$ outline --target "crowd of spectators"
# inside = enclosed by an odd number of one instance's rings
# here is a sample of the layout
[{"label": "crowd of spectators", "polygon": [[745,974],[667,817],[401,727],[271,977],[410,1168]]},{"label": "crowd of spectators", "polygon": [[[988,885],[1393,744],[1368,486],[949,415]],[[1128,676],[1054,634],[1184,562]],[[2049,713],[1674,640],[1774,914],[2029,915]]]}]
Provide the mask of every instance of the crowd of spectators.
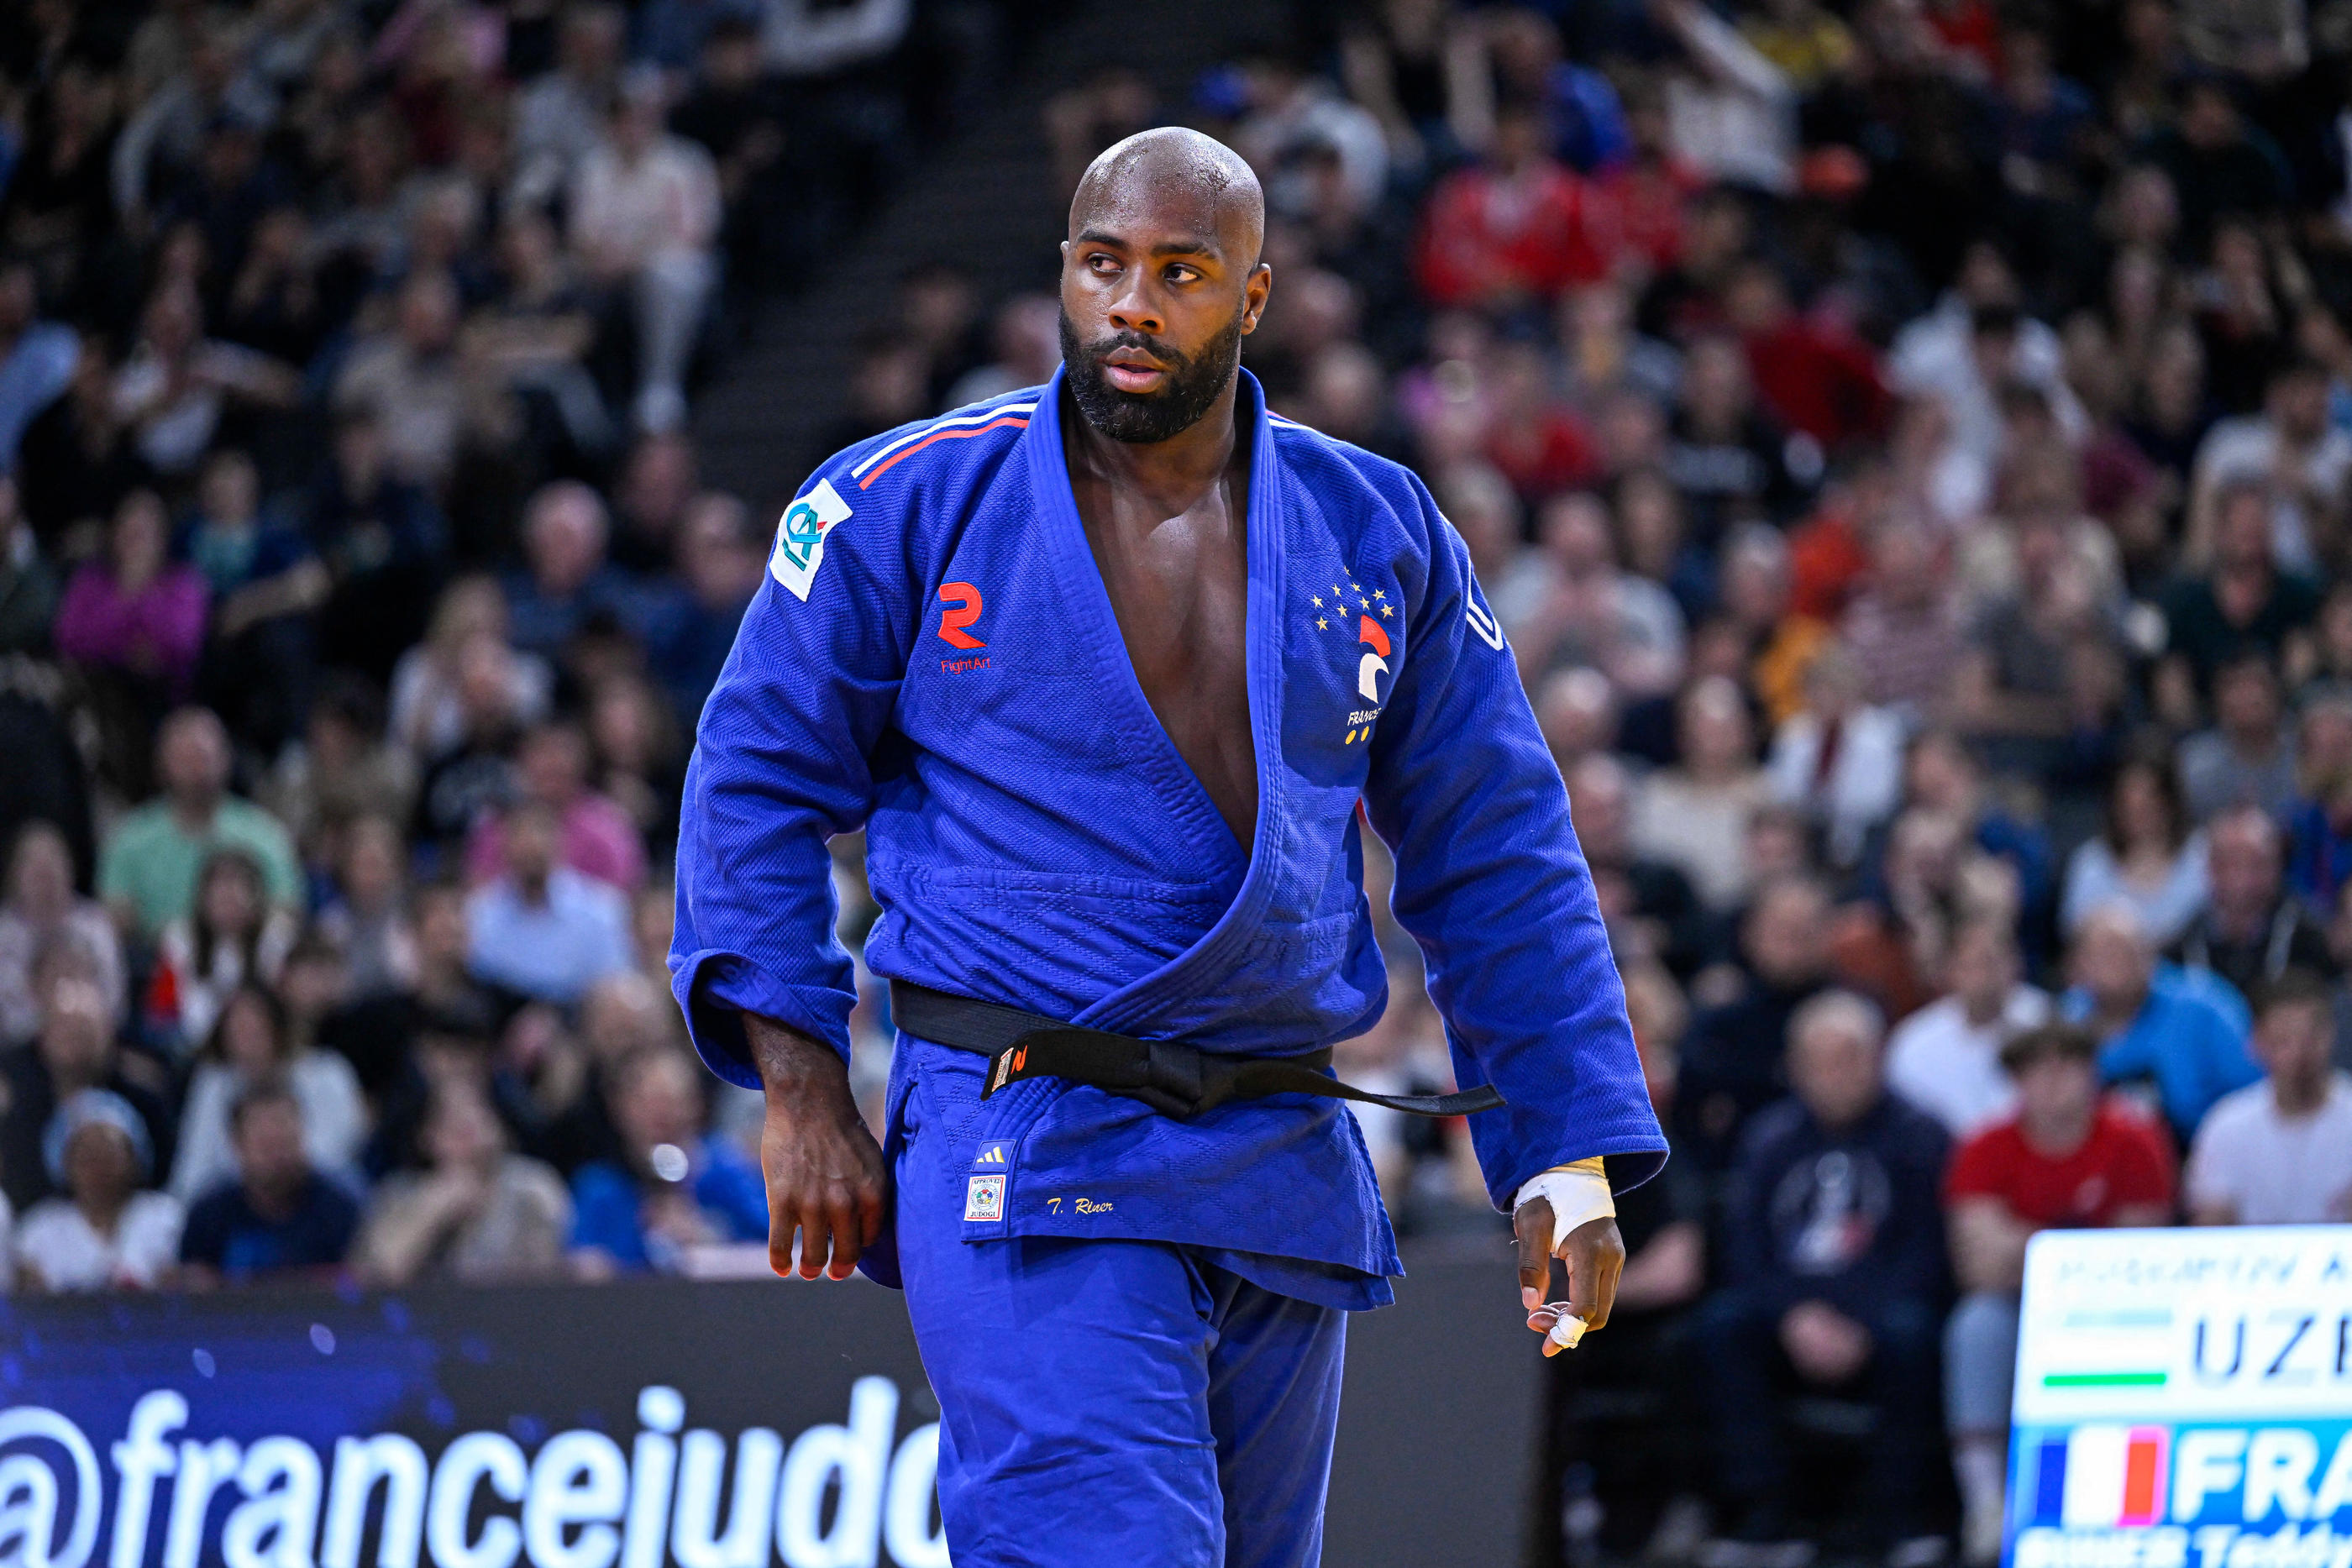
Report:
[{"label": "crowd of spectators", "polygon": [[[2341,8],[2202,0],[1743,0],[1511,6],[1385,0],[1317,9],[1156,111],[1133,79],[1108,74],[1056,106],[1063,166],[1153,112],[1188,117],[1248,153],[1268,186],[1274,301],[1244,354],[1280,413],[1411,465],[1465,538],[1566,780],[1674,1157],[1660,1180],[1620,1201],[1631,1258],[1611,1327],[1556,1361],[1536,1561],[1696,1557],[1717,1568],[1795,1568],[1822,1548],[1904,1564],[1998,1555],[2023,1245],[2048,1227],[2352,1221],[2352,204],[2346,183],[2352,36]],[[1440,1227],[1465,1182],[1459,1142],[1374,1116],[1367,1126],[1392,1206],[1407,1226]],[[1343,1070],[1384,1084],[1445,1081],[1442,1033],[1417,997],[1342,1052]],[[1043,298],[1004,304],[1000,344],[1049,316]],[[1387,929],[1396,993],[1412,993],[1416,956]]]},{"label": "crowd of spectators", "polygon": [[[1228,138],[1265,178],[1275,299],[1244,357],[1283,413],[1413,466],[1466,540],[1566,780],[1673,1161],[1620,1205],[1631,1257],[1612,1326],[1557,1360],[1536,1550],[1545,1564],[1643,1552],[1727,1568],[1800,1568],[1829,1518],[1896,1567],[1995,1553],[2023,1244],[2051,1226],[2352,1219],[2352,27],[2296,0],[1750,0],[1511,5],[1383,0],[1254,8],[1291,23],[1169,101],[1116,67],[1055,97],[1043,126],[1063,185],[1118,134],[1178,119]],[[684,425],[699,355],[751,277],[805,276],[944,102],[908,3],[259,0],[245,9],[33,0],[0,21],[0,1266],[21,1290],[110,1289],[340,1272],[379,1284],[688,1270],[763,1232],[753,1103],[693,1070],[663,969],[683,753],[763,559],[743,503],[702,486]],[[1058,356],[1050,294],[988,301],[950,265],[922,265],[861,338],[832,444],[1046,378]],[[1366,1113],[1367,1139],[1401,1228],[1483,1227],[1461,1130]],[[1444,1083],[1443,1035],[1384,905],[1378,847],[1368,856],[1395,999],[1341,1070],[1388,1090]],[[853,1019],[856,1085],[877,1099],[891,1038],[876,987]],[[835,856],[851,950],[873,917],[855,836]]]},{"label": "crowd of spectators", "polygon": [[764,1200],[742,1111],[693,1068],[663,967],[683,751],[762,569],[765,536],[740,498],[704,486],[686,422],[696,390],[761,300],[800,286],[1045,10],[975,1],[635,0],[32,0],[0,12],[0,1286],[56,1292],[348,1276],[370,1283],[585,1278],[664,1268],[765,1239]]}]

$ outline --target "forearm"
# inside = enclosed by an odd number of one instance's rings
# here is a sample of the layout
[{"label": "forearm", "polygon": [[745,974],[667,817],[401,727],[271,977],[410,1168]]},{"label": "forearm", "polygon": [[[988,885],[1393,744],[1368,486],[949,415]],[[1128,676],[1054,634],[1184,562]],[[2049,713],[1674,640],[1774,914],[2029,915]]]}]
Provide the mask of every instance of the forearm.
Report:
[{"label": "forearm", "polygon": [[776,1273],[845,1279],[862,1252],[884,1229],[887,1177],[879,1146],[859,1115],[844,1056],[826,1042],[748,1010],[740,1019],[767,1097],[761,1154],[770,1208],[770,1260]]},{"label": "forearm", "polygon": [[740,1013],[746,1038],[771,1107],[789,1111],[803,1111],[824,1104],[836,1094],[845,1101],[850,1098],[845,1061],[831,1045],[793,1027],[747,1010]]}]

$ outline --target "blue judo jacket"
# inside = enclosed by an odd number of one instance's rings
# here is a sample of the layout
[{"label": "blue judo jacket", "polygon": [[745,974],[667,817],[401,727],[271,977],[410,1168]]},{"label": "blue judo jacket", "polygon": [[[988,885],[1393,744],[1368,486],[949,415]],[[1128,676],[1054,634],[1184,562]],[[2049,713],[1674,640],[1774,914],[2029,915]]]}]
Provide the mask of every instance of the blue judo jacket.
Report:
[{"label": "blue judo jacket", "polygon": [[[1142,695],[1075,505],[1061,440],[1060,380],[860,443],[820,466],[782,518],[767,574],[703,714],[686,785],[671,971],[699,1054],[725,1080],[758,1087],[736,1009],[749,1009],[847,1050],[854,966],[837,938],[827,839],[863,827],[877,918],[865,952],[874,972],[1101,1029],[1241,1054],[1304,1053],[1370,1029],[1386,1004],[1386,979],[1362,883],[1362,821],[1395,851],[1394,915],[1419,943],[1461,1084],[1494,1083],[1509,1103],[1469,1121],[1496,1206],[1547,1167],[1601,1154],[1622,1190],[1664,1162],[1589,872],[1570,831],[1566,795],[1460,538],[1405,468],[1268,413],[1255,379],[1243,371],[1237,414],[1250,441],[1246,667],[1260,803],[1244,852]],[[1234,1103],[1181,1122],[1101,1090],[1039,1077],[979,1100],[982,1059],[902,1036],[891,1072],[889,1143],[912,1121],[969,1146],[970,1189],[908,1201],[961,1204],[967,1240],[1039,1235],[1166,1240],[1294,1263],[1364,1285],[1346,1304],[1376,1304],[1401,1267],[1360,1134],[1339,1103],[1298,1095]],[[895,1284],[887,1245],[861,1266]]]}]

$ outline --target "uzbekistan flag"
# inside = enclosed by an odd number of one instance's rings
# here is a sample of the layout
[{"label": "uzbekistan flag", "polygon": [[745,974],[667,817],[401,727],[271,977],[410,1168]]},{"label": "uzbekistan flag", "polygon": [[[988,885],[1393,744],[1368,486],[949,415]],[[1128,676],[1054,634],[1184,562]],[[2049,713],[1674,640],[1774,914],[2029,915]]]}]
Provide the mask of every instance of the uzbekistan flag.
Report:
[{"label": "uzbekistan flag", "polygon": [[2084,1528],[2138,1527],[2160,1523],[2166,1510],[2169,1427],[2087,1425],[2075,1427],[2068,1436],[2045,1438],[2039,1445],[2030,1519],[2035,1524]]}]

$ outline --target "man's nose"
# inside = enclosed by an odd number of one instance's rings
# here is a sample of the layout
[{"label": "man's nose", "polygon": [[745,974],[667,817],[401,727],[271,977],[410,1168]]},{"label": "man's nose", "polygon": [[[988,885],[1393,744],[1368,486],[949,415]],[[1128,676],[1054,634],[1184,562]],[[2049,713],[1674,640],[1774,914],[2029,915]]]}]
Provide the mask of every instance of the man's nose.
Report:
[{"label": "man's nose", "polygon": [[1143,279],[1131,274],[1113,296],[1108,317],[1110,325],[1118,329],[1136,331],[1150,336],[1159,336],[1164,329],[1164,319]]}]

